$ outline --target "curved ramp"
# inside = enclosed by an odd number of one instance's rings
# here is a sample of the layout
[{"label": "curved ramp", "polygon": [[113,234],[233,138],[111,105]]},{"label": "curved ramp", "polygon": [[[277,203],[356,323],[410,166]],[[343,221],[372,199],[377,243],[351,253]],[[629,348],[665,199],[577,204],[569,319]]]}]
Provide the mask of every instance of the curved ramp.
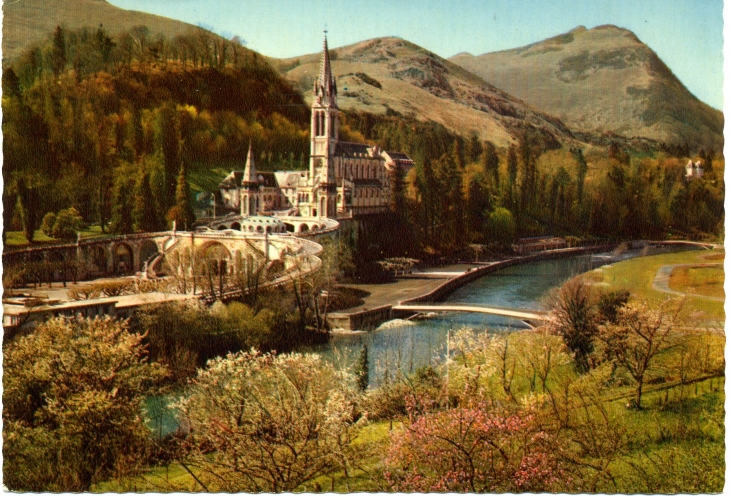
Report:
[{"label": "curved ramp", "polygon": [[499,307],[493,307],[477,305],[463,305],[459,304],[437,305],[406,304],[393,306],[393,310],[398,310],[420,312],[435,312],[440,311],[467,312],[488,314],[530,321],[541,322],[545,322],[548,316],[547,312],[531,310],[515,309]]}]

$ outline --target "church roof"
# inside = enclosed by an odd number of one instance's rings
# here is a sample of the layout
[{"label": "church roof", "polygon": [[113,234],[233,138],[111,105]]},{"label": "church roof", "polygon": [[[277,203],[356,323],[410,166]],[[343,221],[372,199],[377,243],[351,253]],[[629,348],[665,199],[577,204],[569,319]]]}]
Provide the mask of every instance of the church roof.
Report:
[{"label": "church roof", "polygon": [[351,181],[357,187],[371,186],[380,188],[382,185],[381,181],[377,179],[370,179],[356,178]]},{"label": "church roof", "polygon": [[231,171],[223,180],[219,185],[219,189],[228,189],[237,188],[240,186],[243,175],[243,171]]},{"label": "church roof", "polygon": [[406,154],[402,152],[398,152],[388,151],[386,152],[385,152],[388,156],[394,160],[412,161],[412,159]]},{"label": "church roof", "polygon": [[275,174],[279,187],[284,188],[295,188],[299,186],[302,180],[306,180],[307,172],[305,171],[277,171],[273,174]]},{"label": "church roof", "polygon": [[258,180],[259,184],[261,184],[265,187],[279,187],[278,181],[276,176],[274,172],[258,171]]},{"label": "church roof", "polygon": [[339,141],[336,146],[335,153],[336,156],[341,156],[347,158],[353,158],[366,156],[371,157],[371,152],[372,148],[370,145],[359,143],[345,142]]}]

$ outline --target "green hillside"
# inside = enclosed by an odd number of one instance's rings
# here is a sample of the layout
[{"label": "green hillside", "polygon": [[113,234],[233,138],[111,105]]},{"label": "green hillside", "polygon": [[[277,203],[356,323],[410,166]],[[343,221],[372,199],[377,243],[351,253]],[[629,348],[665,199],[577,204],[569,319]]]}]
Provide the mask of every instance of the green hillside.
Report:
[{"label": "green hillside", "polygon": [[465,53],[454,56],[450,60],[540,110],[558,117],[574,129],[603,133],[609,132],[631,137],[643,137],[667,143],[681,144],[688,143],[691,148],[707,147],[720,150],[723,142],[723,114],[699,100],[686,89],[659,57],[630,31],[613,26],[602,26],[590,30],[580,27],[569,32],[525,47],[475,56]]}]

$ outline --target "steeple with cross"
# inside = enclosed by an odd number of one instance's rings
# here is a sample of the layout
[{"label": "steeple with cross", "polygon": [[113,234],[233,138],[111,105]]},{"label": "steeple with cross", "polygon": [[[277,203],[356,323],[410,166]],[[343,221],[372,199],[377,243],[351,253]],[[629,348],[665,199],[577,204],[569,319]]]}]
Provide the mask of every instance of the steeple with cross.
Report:
[{"label": "steeple with cross", "polygon": [[[319,184],[322,191],[334,192],[336,185],[333,156],[338,142],[339,128],[336,81],[332,74],[331,63],[328,47],[327,32],[325,27],[325,32],[321,65],[319,75],[314,84],[314,96],[312,106],[310,145],[310,178]],[[321,215],[327,215],[324,211]]]}]

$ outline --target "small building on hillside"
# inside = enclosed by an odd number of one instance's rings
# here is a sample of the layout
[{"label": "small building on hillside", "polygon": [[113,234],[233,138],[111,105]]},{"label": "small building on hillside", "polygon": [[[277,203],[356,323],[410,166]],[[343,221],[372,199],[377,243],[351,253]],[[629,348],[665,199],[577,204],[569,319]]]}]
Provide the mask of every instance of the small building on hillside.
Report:
[{"label": "small building on hillside", "polygon": [[686,174],[686,180],[701,179],[703,176],[703,168],[702,164],[699,160],[693,163],[694,162],[690,159],[687,164],[685,168]]}]

